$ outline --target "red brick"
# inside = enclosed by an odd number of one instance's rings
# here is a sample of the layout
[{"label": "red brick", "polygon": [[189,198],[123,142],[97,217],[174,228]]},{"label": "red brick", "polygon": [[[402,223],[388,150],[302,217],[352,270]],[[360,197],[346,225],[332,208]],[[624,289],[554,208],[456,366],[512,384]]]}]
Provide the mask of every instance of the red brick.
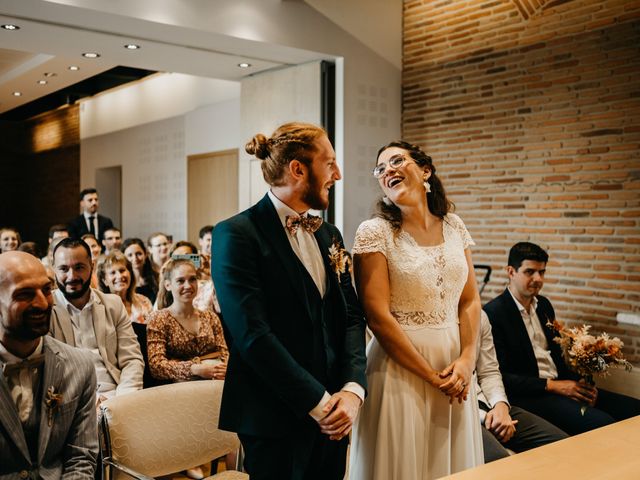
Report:
[{"label": "red brick", "polygon": [[[619,0],[604,2],[575,0],[533,13],[526,21],[508,1],[479,12],[482,1],[455,0],[444,2],[404,2],[404,29],[414,37],[425,36],[423,49],[404,47],[404,83],[418,86],[405,90],[403,129],[405,139],[426,146],[438,161],[444,184],[475,237],[474,262],[494,264],[498,270],[482,296],[484,302],[501,292],[507,278],[501,270],[512,242],[528,239],[549,248],[551,259],[545,293],[552,299],[559,316],[606,326],[614,325],[617,311],[640,311],[640,294],[635,286],[640,276],[640,163],[638,155],[640,148],[640,95],[636,81],[640,68],[636,45],[640,44],[640,31],[633,21],[640,16],[640,2]],[[470,43],[453,45],[450,38],[471,27],[476,31]],[[640,361],[640,327],[629,333],[634,357]],[[582,291],[578,296],[567,295],[567,289]]]}]

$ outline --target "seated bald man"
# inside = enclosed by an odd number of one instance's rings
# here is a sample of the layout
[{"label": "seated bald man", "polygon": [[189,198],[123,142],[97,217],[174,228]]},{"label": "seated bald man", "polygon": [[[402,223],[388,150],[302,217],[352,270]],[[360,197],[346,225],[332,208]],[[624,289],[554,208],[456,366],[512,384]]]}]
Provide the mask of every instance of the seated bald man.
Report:
[{"label": "seated bald man", "polygon": [[38,259],[24,252],[7,252],[0,255],[0,384],[0,479],[22,479],[26,478],[50,480],[68,478],[93,480],[98,448],[95,400],[96,377],[92,362],[84,352],[64,344],[47,335],[53,301],[50,281],[43,266]]}]

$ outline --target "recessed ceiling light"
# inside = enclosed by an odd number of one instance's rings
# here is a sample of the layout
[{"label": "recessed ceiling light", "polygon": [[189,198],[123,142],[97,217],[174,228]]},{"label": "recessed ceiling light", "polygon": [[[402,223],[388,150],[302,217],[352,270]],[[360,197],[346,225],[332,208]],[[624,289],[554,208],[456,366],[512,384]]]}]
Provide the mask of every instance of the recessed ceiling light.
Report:
[{"label": "recessed ceiling light", "polygon": [[86,52],[82,54],[83,57],[88,58],[96,58],[100,57],[100,54],[95,52]]},{"label": "recessed ceiling light", "polygon": [[17,30],[21,28],[17,25],[13,24],[4,24],[0,27],[6,30]]},{"label": "recessed ceiling light", "polygon": [[45,71],[44,76],[48,78],[57,76],[57,74],[53,72],[46,72]]},{"label": "recessed ceiling light", "polygon": [[131,50],[136,50],[142,48],[138,45],[134,44],[127,44],[123,46],[125,47],[124,48]]},{"label": "recessed ceiling light", "polygon": [[46,85],[48,82],[45,80],[39,80],[38,79],[37,84],[42,85]]},{"label": "recessed ceiling light", "polygon": [[251,65],[250,63],[242,62],[244,63],[240,63],[239,62],[238,67],[243,68],[247,68],[251,67]]},{"label": "recessed ceiling light", "polygon": [[22,93],[17,91],[15,91],[14,93],[13,91],[13,96],[20,97],[18,96],[22,96]]},{"label": "recessed ceiling light", "polygon": [[79,69],[79,67],[74,65],[72,65],[68,67],[68,70],[73,71],[78,71]]}]

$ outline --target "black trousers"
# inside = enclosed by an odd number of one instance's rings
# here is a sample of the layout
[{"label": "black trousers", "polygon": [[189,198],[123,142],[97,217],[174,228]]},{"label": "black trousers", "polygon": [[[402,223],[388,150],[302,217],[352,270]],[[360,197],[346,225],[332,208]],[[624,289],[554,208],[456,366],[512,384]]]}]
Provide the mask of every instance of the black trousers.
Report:
[{"label": "black trousers", "polygon": [[331,441],[328,436],[321,434],[317,425],[310,417],[309,422],[305,422],[304,426],[294,433],[286,437],[277,439],[238,434],[245,453],[244,466],[252,480],[342,480],[345,473],[346,456],[348,443],[348,436],[339,441]]},{"label": "black trousers", "polygon": [[513,420],[518,420],[516,426],[516,433],[506,444],[502,444],[494,435],[483,426],[482,431],[484,457],[485,463],[509,456],[506,447],[517,453],[541,446],[561,439],[568,438],[568,435],[560,429],[542,418],[527,411],[517,406],[512,406],[510,410],[510,415]]},{"label": "black trousers", "polygon": [[598,396],[595,407],[587,407],[583,416],[581,410],[582,404],[571,399],[560,395],[549,393],[533,397],[515,397],[511,399],[513,403],[545,419],[571,435],[578,434],[638,415],[640,415],[640,400],[634,398],[600,389],[598,389]]}]

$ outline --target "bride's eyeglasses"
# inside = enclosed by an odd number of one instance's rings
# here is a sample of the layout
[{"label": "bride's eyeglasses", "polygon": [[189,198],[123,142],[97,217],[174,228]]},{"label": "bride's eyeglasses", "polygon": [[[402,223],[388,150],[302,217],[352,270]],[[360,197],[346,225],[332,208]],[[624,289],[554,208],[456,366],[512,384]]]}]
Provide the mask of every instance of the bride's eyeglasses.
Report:
[{"label": "bride's eyeglasses", "polygon": [[408,159],[404,156],[400,154],[394,156],[389,159],[388,163],[380,163],[376,165],[372,171],[374,177],[381,178],[385,173],[387,166],[397,169],[403,166]]}]

